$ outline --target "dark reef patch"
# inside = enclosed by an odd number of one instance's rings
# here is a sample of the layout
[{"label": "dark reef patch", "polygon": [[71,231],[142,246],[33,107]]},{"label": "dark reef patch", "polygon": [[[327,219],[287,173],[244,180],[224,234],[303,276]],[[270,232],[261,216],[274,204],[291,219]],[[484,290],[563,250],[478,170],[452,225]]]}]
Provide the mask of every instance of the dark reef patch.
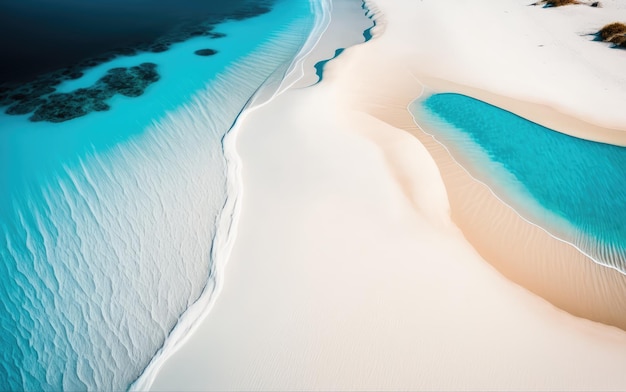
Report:
[{"label": "dark reef patch", "polygon": [[[112,69],[93,86],[68,93],[56,93],[56,86],[65,81],[81,78],[86,70],[110,61],[120,56],[132,56],[140,52],[162,53],[168,50],[172,45],[194,37],[223,38],[225,34],[215,31],[216,25],[227,20],[241,20],[269,12],[275,0],[233,0],[227,3],[216,0],[201,2],[194,0],[153,0],[163,9],[129,9],[125,15],[124,10],[131,3],[121,3],[114,6],[103,3],[90,3],[78,6],[69,0],[59,0],[54,8],[46,9],[46,19],[37,19],[37,28],[27,28],[28,23],[17,23],[18,20],[28,21],[41,11],[32,3],[40,0],[24,0],[2,11],[7,4],[0,4],[0,33],[7,29],[5,37],[16,37],[4,41],[0,35],[0,50],[15,61],[0,63],[0,107],[8,115],[25,115],[33,112],[30,121],[60,122],[83,116],[91,112],[108,110],[109,106],[104,102],[117,93],[131,98],[142,95],[147,86],[159,79],[155,64],[145,63],[137,67]],[[206,48],[194,52],[199,56],[211,56],[217,54],[217,50]],[[19,51],[13,56],[10,51],[21,41],[26,52]],[[79,13],[68,14],[66,7],[86,7]],[[124,14],[122,25],[118,25],[120,13]],[[159,23],[147,17],[154,14]],[[82,26],[79,34],[75,31],[76,26]],[[112,24],[103,22],[109,19],[116,21]],[[56,14],[63,15],[60,19],[53,18]],[[127,28],[130,35],[121,34]],[[14,20],[9,17],[14,13]],[[68,23],[61,24],[62,19]]]},{"label": "dark reef patch", "polygon": [[[216,24],[229,20],[241,20],[269,12],[275,0],[234,0],[227,2],[208,0],[201,2],[194,0],[154,0],[159,7],[134,9],[131,3],[79,3],[63,0],[48,10],[51,15],[39,15],[37,8],[28,6],[35,0],[16,0],[6,4],[0,2],[0,50],[12,61],[0,62],[0,107],[9,115],[23,115],[34,112],[31,121],[65,121],[95,111],[109,109],[103,101],[111,97],[110,91],[131,97],[141,95],[147,85],[158,79],[157,71],[133,67],[125,71],[113,70],[94,86],[71,93],[55,94],[56,86],[65,81],[81,78],[87,69],[100,65],[120,56],[131,56],[141,52],[161,53],[167,51],[172,45],[194,37],[223,38],[225,34],[214,31]],[[200,56],[211,56],[217,52],[211,49],[203,49],[195,53]],[[80,13],[68,13],[72,7],[80,7]],[[46,17],[37,23],[32,18]],[[114,23],[103,23],[110,18]],[[136,12],[137,19],[129,17]],[[156,20],[147,17],[155,14]],[[128,29],[129,34],[120,34]]]},{"label": "dark reef patch", "polygon": [[217,39],[226,37],[226,34],[218,32],[209,32],[211,33],[207,34],[210,38]]},{"label": "dark reef patch", "polygon": [[148,50],[149,51],[154,53],[158,53],[167,51],[169,49],[169,45],[168,44],[158,43],[157,44],[151,45]]},{"label": "dark reef patch", "polygon": [[91,87],[78,89],[70,93],[57,93],[48,95],[45,99],[37,98],[20,102],[9,107],[6,114],[25,114],[35,112],[29,119],[34,122],[45,121],[57,123],[66,121],[83,116],[95,111],[106,111],[111,108],[105,101],[118,94],[130,97],[137,97],[143,94],[146,88],[151,84],[159,80],[159,76],[156,70],[156,63],[143,63],[139,65],[127,68],[115,68],[111,69]]},{"label": "dark reef patch", "polygon": [[14,115],[24,115],[32,112],[42,105],[45,104],[46,100],[39,98],[34,99],[21,101],[10,106],[6,111],[7,114]]},{"label": "dark reef patch", "polygon": [[[91,105],[82,95],[83,91],[73,98],[64,97],[69,94],[56,94],[51,96],[54,102],[66,105],[65,109],[51,110],[50,103],[46,101],[46,96],[55,92],[55,87],[64,81],[78,79],[83,76],[85,70],[102,64],[120,56],[131,56],[139,52],[149,52],[158,53],[167,51],[172,44],[182,42],[197,36],[204,36],[214,39],[224,38],[225,34],[213,31],[215,26],[203,22],[198,24],[183,24],[160,37],[154,42],[132,48],[117,48],[107,53],[83,60],[72,66],[55,71],[39,77],[29,83],[21,84],[10,83],[0,84],[0,107],[9,106],[4,112],[11,115],[23,115],[35,111],[41,106],[45,108],[42,112],[58,114],[51,116],[34,116],[33,121],[45,121],[49,118],[67,120],[81,116],[95,110],[88,109],[94,107],[99,108],[103,105]],[[123,72],[119,69],[113,69],[105,77],[105,83],[117,85],[119,93],[130,97],[142,95],[144,88],[138,85],[131,86],[129,79],[138,80],[148,80],[150,75],[137,75],[133,77]],[[200,56],[210,56],[218,52],[212,49],[200,49],[196,54]],[[84,110],[78,108],[82,103],[86,106],[86,113],[78,115]],[[68,115],[69,111],[77,115]],[[141,70],[128,72],[145,72]],[[111,98],[102,95],[103,99]],[[107,91],[115,89],[111,86]]]},{"label": "dark reef patch", "polygon": [[269,12],[277,0],[132,0],[86,1],[68,0],[2,0],[0,4],[0,51],[8,61],[0,62],[0,84],[20,84],[27,83],[46,74],[73,67],[90,59],[123,55],[131,55],[139,51],[164,51],[167,46],[193,37],[205,36],[218,39],[221,35],[212,31],[216,25],[227,20],[241,20]]},{"label": "dark reef patch", "polygon": [[210,56],[214,55],[218,53],[216,50],[212,49],[198,49],[200,50],[196,50],[194,53],[199,56]]},{"label": "dark reef patch", "polygon": [[96,83],[96,87],[102,84],[105,86],[105,91],[111,91],[129,97],[137,97],[142,95],[147,86],[155,82],[160,78],[156,70],[156,64],[152,63],[143,63],[141,65],[129,68],[114,68],[108,71],[108,73]]}]

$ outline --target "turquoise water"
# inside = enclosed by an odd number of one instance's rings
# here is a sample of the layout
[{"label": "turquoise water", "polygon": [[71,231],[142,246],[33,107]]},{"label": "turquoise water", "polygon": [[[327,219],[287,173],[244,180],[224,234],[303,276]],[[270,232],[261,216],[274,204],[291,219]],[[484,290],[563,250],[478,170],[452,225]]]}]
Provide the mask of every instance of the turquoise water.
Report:
[{"label": "turquoise water", "polygon": [[413,102],[410,108],[418,124],[426,125],[435,138],[447,147],[454,157],[475,177],[489,186],[500,197],[527,219],[543,227],[556,236],[573,244],[602,264],[626,272],[626,148],[579,139],[551,130],[504,110],[467,96],[456,94],[435,94],[425,99]]},{"label": "turquoise water", "polygon": [[[260,87],[275,88],[319,21],[312,3],[307,0],[280,0],[266,13],[249,19],[224,21],[213,30],[226,35],[198,36],[171,45],[167,51],[120,56],[85,70],[83,76],[56,86],[57,92],[70,92],[91,86],[111,69],[154,62],[160,78],[139,96],[115,95],[105,101],[111,108],[59,123],[29,121],[29,115],[0,114],[0,329],[0,390],[125,390],[143,371],[165,341],[184,311],[210,288],[219,220],[229,197],[226,157],[222,140],[241,111]],[[198,56],[195,51],[209,48],[218,51],[212,56]]]}]

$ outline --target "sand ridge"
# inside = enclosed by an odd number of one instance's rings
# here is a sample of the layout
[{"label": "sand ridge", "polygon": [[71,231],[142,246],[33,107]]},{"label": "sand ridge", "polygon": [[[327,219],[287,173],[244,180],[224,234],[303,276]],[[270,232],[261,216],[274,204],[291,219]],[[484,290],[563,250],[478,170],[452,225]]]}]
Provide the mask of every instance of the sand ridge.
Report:
[{"label": "sand ridge", "polygon": [[[463,93],[524,115],[537,122],[551,125],[562,132],[591,139],[608,140],[616,144],[622,144],[625,133],[619,130],[606,128],[580,120],[533,102],[525,102],[486,91],[479,87],[471,87],[424,74],[416,62],[398,62],[402,65],[388,74],[389,78],[372,82],[376,87],[366,86],[375,94],[363,92],[353,96],[357,107],[398,128],[405,130],[418,138],[435,159],[445,183],[452,209],[452,217],[468,239],[478,250],[484,258],[498,268],[504,275],[573,314],[626,329],[626,277],[618,271],[599,265],[570,244],[552,237],[549,233],[525,220],[511,207],[502,202],[488,187],[477,181],[449,155],[448,151],[425,132],[418,118],[413,121],[405,105],[425,94],[442,91]],[[618,99],[609,95],[604,100]],[[389,37],[382,33],[382,42]],[[377,64],[372,69],[384,66]],[[434,18],[426,14],[425,19]]]},{"label": "sand ridge", "polygon": [[[242,162],[244,191],[237,239],[225,275],[224,288],[214,308],[187,343],[164,365],[153,386],[154,390],[559,390],[624,390],[626,382],[622,364],[626,363],[626,332],[576,317],[562,311],[511,282],[486,263],[454,223],[455,195],[446,186],[446,171],[409,130],[416,127],[406,109],[409,102],[421,94],[423,86],[413,65],[425,60],[414,56],[415,42],[407,27],[433,15],[417,13],[422,2],[410,0],[367,1],[377,23],[372,42],[348,48],[340,57],[326,64],[323,82],[311,88],[290,89],[247,117],[237,143]],[[461,2],[441,1],[445,17]],[[425,0],[430,7],[441,7]]]}]

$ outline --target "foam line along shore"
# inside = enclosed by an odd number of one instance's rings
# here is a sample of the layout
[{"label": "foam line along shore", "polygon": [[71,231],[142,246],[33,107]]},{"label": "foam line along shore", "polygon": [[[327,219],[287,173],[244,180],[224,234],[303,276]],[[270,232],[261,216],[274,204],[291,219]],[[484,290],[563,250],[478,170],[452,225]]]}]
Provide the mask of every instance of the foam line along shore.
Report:
[{"label": "foam line along shore", "polygon": [[[453,55],[467,46],[455,39],[457,28],[467,31],[485,26],[502,11],[501,3],[482,2],[478,24],[458,2],[417,2],[410,0],[366,1],[368,13],[377,22],[369,42],[348,47],[323,67],[323,80],[311,87],[291,89],[247,116],[237,136],[245,189],[237,237],[225,273],[220,299],[189,341],[162,367],[151,389],[226,390],[544,390],[549,389],[608,390],[623,389],[626,335],[619,329],[570,315],[509,280],[487,263],[467,237],[454,214],[456,199],[465,195],[447,187],[449,168],[439,163],[429,144],[409,133],[417,127],[407,107],[422,93],[426,71],[464,64]],[[428,31],[430,24],[445,30],[445,16],[457,21],[439,42]],[[533,19],[522,17],[518,23],[530,28]],[[516,12],[517,3],[507,2],[505,11]],[[417,28],[426,30],[416,43]],[[441,55],[440,64],[426,64]],[[333,50],[319,60],[334,57]]]},{"label": "foam line along shore", "polygon": [[[56,87],[27,86],[7,99],[20,101],[4,107],[0,122],[2,144],[2,230],[3,306],[7,309],[1,320],[4,330],[15,332],[5,336],[2,370],[5,389],[124,389],[140,375],[173,330],[186,309],[213,289],[212,273],[218,249],[227,249],[228,238],[218,235],[218,224],[229,230],[231,212],[225,211],[236,197],[228,180],[230,170],[222,140],[243,108],[263,83],[279,82],[315,27],[317,17],[309,2],[279,1],[242,9],[216,23],[195,25],[193,29],[158,42],[152,47],[120,52],[84,65],[78,74],[48,80]],[[194,311],[182,323],[181,331],[193,324]]]},{"label": "foam line along shore", "polygon": [[[418,42],[416,52],[405,57],[404,83],[401,87],[396,79],[387,81],[398,89],[394,107],[406,107],[414,111],[417,104],[408,105],[416,97],[421,101],[438,92],[456,92],[480,99],[552,128],[552,132],[559,132],[590,140],[623,146],[625,141],[625,124],[614,104],[623,97],[625,80],[616,67],[624,62],[621,51],[593,40],[581,31],[595,31],[625,12],[624,5],[618,2],[607,2],[599,12],[585,5],[555,9],[536,8],[512,2],[495,6],[488,2],[470,5],[490,9],[480,16],[495,21],[505,31],[501,23],[510,22],[509,33],[495,36],[484,35],[479,28],[467,33],[482,39],[473,41],[474,54],[459,47],[457,41],[447,39],[463,10],[450,11],[445,3],[418,5],[421,22],[415,28],[438,32],[430,42]],[[373,106],[375,114],[417,136],[437,160],[446,184],[455,221],[483,256],[511,279],[573,314],[624,328],[624,283],[622,245],[608,243],[601,245],[595,238],[603,233],[577,233],[560,217],[542,212],[530,219],[519,203],[503,202],[503,192],[494,192],[494,183],[488,187],[457,162],[447,151],[453,146],[444,146],[430,136],[439,134],[432,123],[417,115],[411,120],[403,114],[408,110],[398,109],[396,114],[377,109],[382,104],[364,101],[366,106]],[[507,49],[499,49],[497,60],[489,51],[499,45],[504,36],[536,43],[553,43],[534,47],[527,42],[520,43],[527,51],[523,63],[506,60],[515,58]],[[620,187],[608,187],[604,196],[620,210],[624,207],[613,193],[620,191]],[[570,169],[587,172],[599,166],[591,161]],[[618,183],[624,171],[619,166],[611,165],[604,170],[616,170],[613,175]],[[625,228],[618,223],[607,228],[618,238]],[[588,199],[579,208],[594,209],[594,203],[601,200]],[[525,28],[531,19],[542,28],[530,31]],[[544,71],[547,62],[550,69],[560,69],[559,75]],[[571,184],[578,188],[596,177]],[[431,22],[448,17],[450,25]],[[572,57],[572,53],[583,54],[584,63]],[[589,89],[569,84],[569,80],[575,80]],[[592,102],[587,93],[597,98]],[[543,219],[543,227],[537,225]]]},{"label": "foam line along shore", "polygon": [[163,346],[137,380],[131,385],[130,389],[139,391],[149,389],[160,368],[192,335],[202,321],[207,316],[218,297],[223,280],[223,274],[236,236],[243,186],[241,175],[241,162],[236,150],[237,133],[240,124],[250,112],[265,105],[302,77],[302,63],[326,29],[330,21],[331,3],[325,0],[311,0],[311,8],[315,21],[307,39],[292,59],[286,59],[282,65],[272,73],[249,99],[223,140],[223,149],[227,162],[228,197],[218,219],[216,235],[212,249],[211,258],[213,262],[208,285],[200,298],[185,311]]}]

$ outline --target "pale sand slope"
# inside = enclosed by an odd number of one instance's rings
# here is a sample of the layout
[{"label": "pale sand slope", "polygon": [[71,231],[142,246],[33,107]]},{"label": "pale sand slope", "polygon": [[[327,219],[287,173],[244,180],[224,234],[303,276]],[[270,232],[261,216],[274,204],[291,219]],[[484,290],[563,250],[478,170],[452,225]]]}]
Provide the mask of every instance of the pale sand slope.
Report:
[{"label": "pale sand slope", "polygon": [[480,257],[449,219],[449,207],[443,182],[429,153],[414,137],[371,116],[377,115],[390,123],[419,85],[406,79],[408,38],[391,30],[394,23],[415,23],[417,0],[380,0],[379,6],[388,16],[386,33],[371,42],[351,48],[329,65],[323,82],[314,88],[289,90],[264,107],[247,115],[239,136],[239,151],[243,161],[244,197],[237,239],[225,273],[223,289],[213,309],[186,344],[168,360],[155,381],[154,390],[292,390],[461,389],[622,390],[626,388],[626,332],[571,316],[505,279]]},{"label": "pale sand slope", "polygon": [[[310,90],[290,91],[245,120],[254,125],[240,134],[240,151],[244,160],[245,196],[237,242],[226,270],[223,290],[211,313],[181,350],[172,356],[158,376],[153,390],[200,390],[507,389],[626,389],[626,335],[622,331],[568,315],[506,280],[483,261],[448,220],[443,186],[426,151],[413,138],[361,114],[336,111],[332,97],[342,97],[329,83]],[[414,195],[409,200],[396,178]],[[389,163],[379,145],[396,160]]]},{"label": "pale sand slope", "polygon": [[[335,67],[342,68],[336,82],[346,91],[351,91],[356,107],[418,137],[437,162],[448,192],[454,221],[483,257],[511,279],[572,313],[626,329],[626,276],[596,264],[568,244],[554,239],[549,234],[521,219],[515,211],[502,203],[483,185],[476,182],[450,158],[446,151],[416,127],[405,106],[423,91],[425,85],[429,91],[457,91],[483,99],[566,133],[626,145],[626,113],[620,107],[626,98],[626,82],[619,71],[626,69],[626,51],[612,49],[574,31],[595,31],[605,24],[617,20],[626,20],[626,2],[607,2],[602,10],[580,5],[548,9],[528,6],[519,0],[499,1],[476,0],[470,4],[443,0],[438,2],[384,1],[376,2],[384,11],[379,23],[384,34],[369,45],[369,50],[355,50],[350,53],[351,61],[345,65],[339,62],[329,64],[327,74],[332,74]],[[519,36],[535,43],[556,40],[551,46],[537,47],[548,51],[542,54],[535,53]],[[589,123],[563,113],[580,115],[584,119],[589,112],[603,114],[603,118],[588,118]],[[608,119],[615,123],[615,130],[598,126]],[[520,44],[504,46],[503,36]],[[574,94],[579,85],[585,86],[585,93]],[[494,56],[509,60],[494,63]],[[451,39],[456,33],[467,39]],[[513,13],[515,18],[501,17]],[[500,33],[491,35],[487,31]]]},{"label": "pale sand slope", "polygon": [[332,59],[335,55],[335,51],[340,48],[346,48],[364,42],[364,37],[363,32],[372,26],[372,22],[364,15],[366,11],[362,9],[363,3],[359,0],[332,0],[332,10],[331,21],[320,40],[317,43],[313,51],[302,63],[304,69],[307,70],[293,87],[300,88],[310,86],[318,82],[319,77],[314,70],[317,62],[321,60],[328,61]]},{"label": "pale sand slope", "polygon": [[422,80],[436,89],[448,90],[455,83],[468,87],[473,96],[481,95],[476,89],[484,90],[482,98],[516,110],[541,123],[571,134],[626,145],[626,132],[593,129],[594,133],[585,132],[574,122],[563,124],[564,117],[533,105],[526,108],[502,97],[507,97],[546,106],[562,113],[596,125],[626,131],[626,113],[622,105],[626,100],[626,58],[624,49],[609,49],[609,44],[592,41],[593,36],[585,35],[597,32],[603,25],[617,21],[626,22],[626,2],[622,0],[602,0],[603,8],[594,8],[582,5],[568,6],[547,9],[528,5],[534,1],[520,0],[483,0],[465,1],[453,0],[389,1],[374,1],[384,7],[385,19],[389,21],[385,39],[397,43],[396,52],[404,54],[405,61]]}]

